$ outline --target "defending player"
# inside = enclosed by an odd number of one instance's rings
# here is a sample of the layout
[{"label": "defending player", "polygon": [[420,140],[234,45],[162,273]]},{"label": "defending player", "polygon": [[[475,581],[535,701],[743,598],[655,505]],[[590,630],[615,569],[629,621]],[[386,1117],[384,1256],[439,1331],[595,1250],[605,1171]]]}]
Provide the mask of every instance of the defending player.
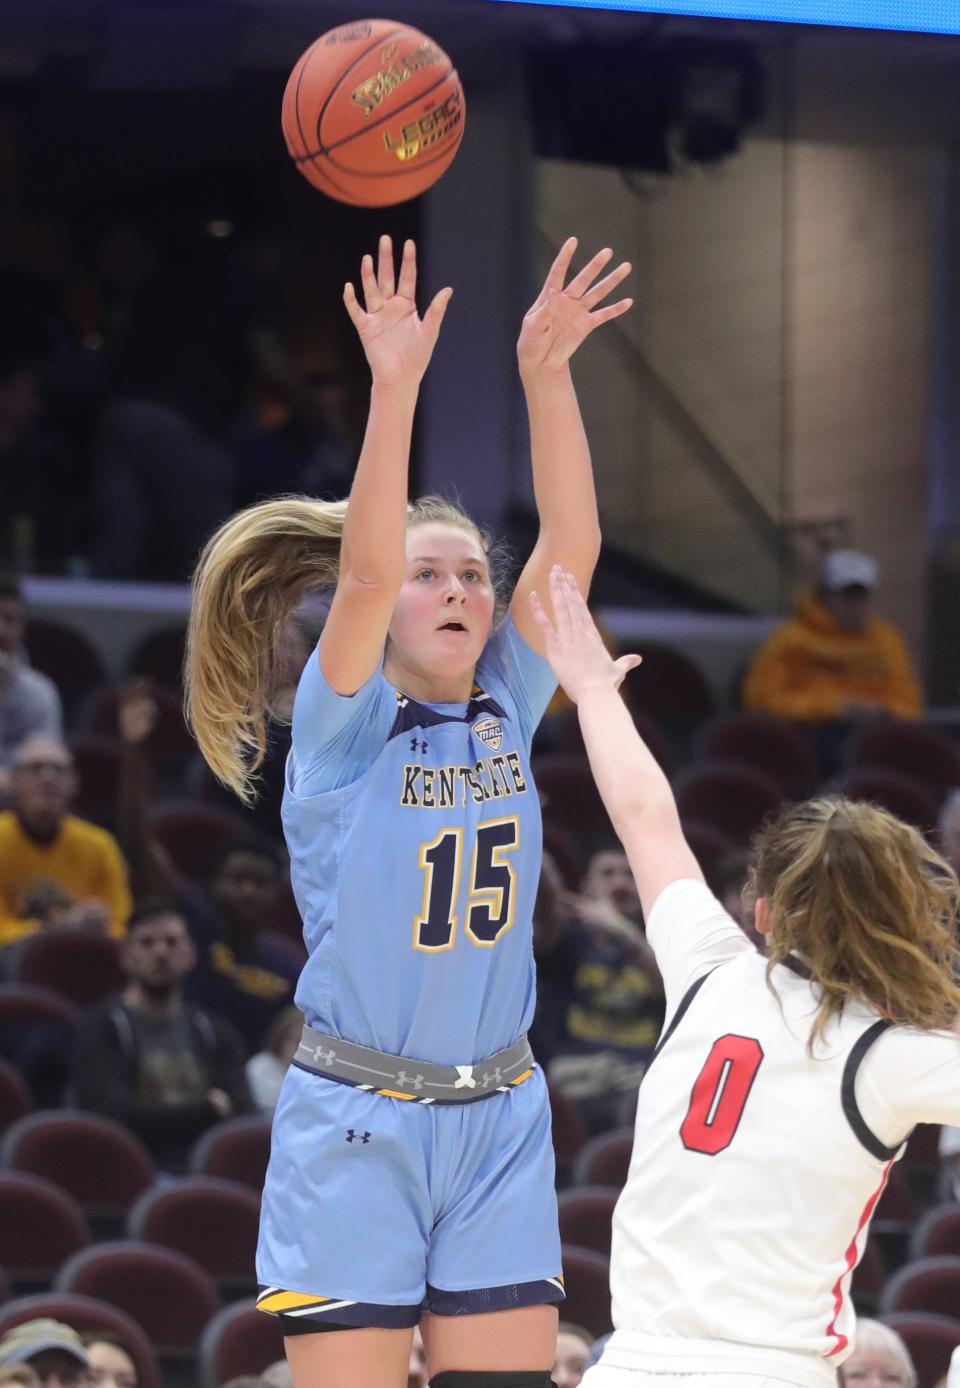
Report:
[{"label": "defending player", "polygon": [[587,585],[599,551],[599,532],[589,455],[569,372],[568,359],[593,328],[627,310],[630,300],[599,307],[630,270],[625,264],[596,280],[612,254],[603,250],[563,288],[576,243],[565,243],[522,327],[517,353],[528,403],[540,534],[509,613],[501,622],[490,545],[464,513],[435,497],[407,506],[407,467],[414,406],[451,291],[440,291],[421,320],[415,306],[415,248],[407,242],[397,283],[389,238],[381,239],[377,274],[369,256],[362,264],[363,309],[347,285],[346,302],[374,378],[367,431],[348,505],[287,498],[252,508],[228,522],[205,550],[196,578],[188,660],[190,714],[203,753],[220,779],[246,797],[263,747],[271,648],[286,613],[306,588],[337,582],[320,646],[303,673],[295,701],[283,820],[309,955],[295,998],[309,1023],[277,1106],[258,1248],[259,1306],[281,1317],[297,1388],[399,1388],[406,1381],[411,1329],[421,1318],[433,1388],[539,1388],[549,1384],[562,1284],[546,1088],[525,1040],[534,1002],[531,919],[539,872],[541,824],[528,758],[531,736],[556,686],[526,596],[563,553]]},{"label": "defending player", "polygon": [[599,1364],[584,1377],[585,1388],[664,1388],[673,1377],[702,1373],[705,1387],[791,1384],[801,1388],[835,1388],[836,1370],[851,1351],[854,1319],[848,1287],[891,1167],[915,1123],[960,1121],[960,1047],[948,1030],[960,1008],[955,980],[958,879],[918,832],[873,806],[825,797],[788,808],[758,836],[753,873],[756,925],[769,940],[769,958],[762,958],[709,891],[682,832],[671,787],[638,735],[617,690],[637,655],[614,661],[606,652],[573,577],[555,569],[548,584],[554,621],[531,599],[551,664],[578,712],[596,783],[631,862],[667,995],[667,1018],[657,1051],[640,1087],[633,1160],[614,1218],[611,1270],[615,1332]]}]

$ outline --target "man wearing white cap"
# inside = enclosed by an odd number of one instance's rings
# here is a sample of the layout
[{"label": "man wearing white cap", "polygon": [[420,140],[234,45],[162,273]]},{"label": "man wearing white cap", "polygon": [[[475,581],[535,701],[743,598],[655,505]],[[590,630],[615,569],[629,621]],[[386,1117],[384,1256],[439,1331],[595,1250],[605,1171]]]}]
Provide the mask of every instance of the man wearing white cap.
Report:
[{"label": "man wearing white cap", "polygon": [[50,1318],[41,1318],[20,1324],[6,1334],[0,1342],[0,1371],[14,1366],[27,1365],[32,1368],[43,1388],[77,1388],[90,1382],[88,1357],[79,1334],[68,1325]]},{"label": "man wearing white cap", "polygon": [[841,727],[884,712],[906,719],[920,716],[923,698],[904,644],[895,627],[872,614],[872,601],[879,577],[878,565],[871,557],[851,549],[837,549],[824,556],[817,589],[800,596],[794,617],[777,630],[759,651],[747,675],[744,688],[745,705],[823,729],[831,725]]}]

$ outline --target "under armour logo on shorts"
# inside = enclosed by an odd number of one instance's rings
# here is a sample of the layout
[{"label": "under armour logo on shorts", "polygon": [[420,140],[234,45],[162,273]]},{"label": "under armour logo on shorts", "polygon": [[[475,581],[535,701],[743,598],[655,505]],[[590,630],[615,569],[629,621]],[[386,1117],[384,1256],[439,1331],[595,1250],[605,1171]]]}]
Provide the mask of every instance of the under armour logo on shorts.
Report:
[{"label": "under armour logo on shorts", "polygon": [[354,1129],[350,1128],[347,1132],[345,1140],[350,1143],[357,1141],[367,1144],[370,1140],[371,1134],[366,1131],[361,1134],[356,1133]]}]

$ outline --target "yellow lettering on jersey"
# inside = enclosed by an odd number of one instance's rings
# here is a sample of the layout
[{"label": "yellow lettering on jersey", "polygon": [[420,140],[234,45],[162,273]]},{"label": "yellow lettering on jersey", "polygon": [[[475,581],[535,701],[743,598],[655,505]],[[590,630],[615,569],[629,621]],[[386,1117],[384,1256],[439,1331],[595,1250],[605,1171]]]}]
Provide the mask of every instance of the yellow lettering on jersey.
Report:
[{"label": "yellow lettering on jersey", "polygon": [[401,799],[401,806],[407,806],[420,807],[420,801],[417,794],[416,785],[417,780],[422,771],[420,766],[405,764],[403,769],[404,773],[403,789]]},{"label": "yellow lettering on jersey", "polygon": [[479,759],[473,766],[447,765],[436,768],[404,763],[400,805],[406,807],[430,809],[465,808],[469,799],[476,804],[529,792],[516,751]]},{"label": "yellow lettering on jersey", "polygon": [[522,794],[527,792],[527,786],[520,766],[519,755],[516,751],[512,751],[507,754],[506,759],[507,764],[511,772],[516,792]]},{"label": "yellow lettering on jersey", "polygon": [[457,768],[451,766],[438,768],[437,774],[439,778],[440,799],[439,803],[441,808],[451,808],[455,805],[456,793]]},{"label": "yellow lettering on jersey", "polygon": [[424,767],[422,770],[423,786],[422,793],[422,805],[426,808],[436,808],[436,803],[434,796],[434,782],[436,774],[435,769]]}]

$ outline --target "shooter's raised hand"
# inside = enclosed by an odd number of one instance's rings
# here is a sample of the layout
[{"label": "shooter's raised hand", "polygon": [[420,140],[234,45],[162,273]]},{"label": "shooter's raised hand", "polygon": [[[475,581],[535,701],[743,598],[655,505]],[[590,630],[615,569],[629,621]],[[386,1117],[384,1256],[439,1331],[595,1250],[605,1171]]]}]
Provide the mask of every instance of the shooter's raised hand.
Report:
[{"label": "shooter's raised hand", "polygon": [[549,592],[553,621],[546,615],[536,591],[529,593],[534,619],[542,635],[547,658],[564,690],[575,704],[589,688],[618,688],[626,674],[641,663],[640,655],[630,654],[614,659],[606,649],[574,577],[555,564],[549,574]]},{"label": "shooter's raised hand", "polygon": [[633,299],[625,298],[604,306],[604,302],[631,271],[630,262],[623,262],[600,279],[596,279],[613,258],[613,250],[606,248],[600,251],[563,287],[577,246],[577,239],[571,236],[563,245],[548,273],[540,294],[525,316],[517,346],[518,360],[521,374],[524,378],[561,371],[585,338],[597,327],[626,313],[632,305]]},{"label": "shooter's raised hand", "polygon": [[345,285],[343,297],[347,311],[359,335],[375,384],[391,386],[407,384],[418,387],[432,355],[445,311],[453,291],[446,287],[436,294],[422,318],[418,314],[415,299],[417,271],[415,246],[412,240],[405,241],[399,276],[395,277],[392,239],[385,235],[380,238],[376,274],[372,257],[366,254],[362,259],[360,277],[364,304],[361,308],[352,282]]}]

